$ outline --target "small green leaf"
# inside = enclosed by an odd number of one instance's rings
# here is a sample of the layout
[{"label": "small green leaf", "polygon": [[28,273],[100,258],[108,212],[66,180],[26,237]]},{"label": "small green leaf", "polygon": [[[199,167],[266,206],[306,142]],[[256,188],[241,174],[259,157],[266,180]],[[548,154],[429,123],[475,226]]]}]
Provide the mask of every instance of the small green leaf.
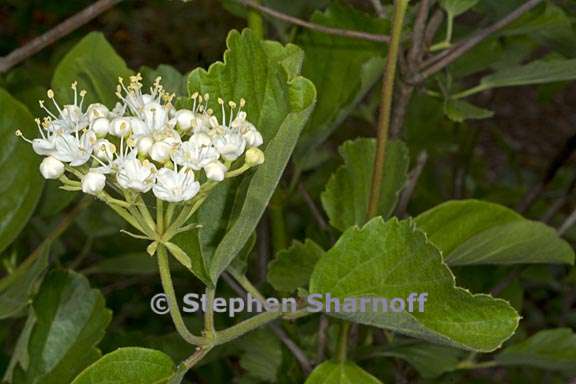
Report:
[{"label": "small green leaf", "polygon": [[[241,251],[251,236],[280,178],[296,144],[301,130],[311,112],[316,99],[315,89],[312,83],[298,75],[303,57],[302,51],[294,45],[290,44],[283,46],[277,42],[263,41],[256,37],[252,31],[246,30],[241,33],[232,30],[227,40],[228,48],[224,55],[224,62],[218,62],[210,66],[209,70],[197,69],[190,74],[188,81],[189,93],[198,92],[212,94],[211,103],[214,110],[219,111],[215,98],[220,97],[226,100],[246,100],[246,110],[248,118],[262,133],[264,141],[265,162],[256,168],[248,182],[237,211],[230,220],[225,234],[220,233],[216,239],[212,238],[218,244],[206,253],[207,248],[202,242],[201,247],[211,280],[215,281]],[[226,193],[235,193],[236,189],[222,187],[223,196],[216,194],[211,198],[227,200]],[[212,206],[207,200],[206,207]]]},{"label": "small green leaf", "polygon": [[0,253],[6,249],[23,229],[34,210],[39,199],[43,185],[43,180],[38,169],[40,157],[35,154],[29,144],[14,134],[19,130],[30,139],[36,137],[37,131],[34,120],[27,108],[4,90],[0,88],[0,134],[2,138],[0,142],[0,179],[2,183],[0,187]]},{"label": "small green leaf", "polygon": [[85,89],[87,93],[84,104],[102,103],[111,108],[119,101],[115,95],[118,77],[126,78],[133,74],[124,61],[107,41],[101,32],[92,32],[83,38],[75,47],[70,50],[58,65],[53,76],[52,83],[57,99],[65,103],[73,102],[73,93],[70,87],[73,82],[77,81],[79,90]]},{"label": "small green leaf", "polygon": [[[366,220],[372,180],[373,166],[376,148],[375,139],[361,138],[353,141],[348,141],[340,146],[339,151],[344,160],[344,164],[331,176],[321,197],[322,203],[332,226],[342,231],[354,225],[363,225]],[[383,172],[384,180],[382,186],[378,214],[387,217],[391,214],[395,206],[399,192],[402,188],[406,180],[409,162],[408,149],[402,141],[391,141],[387,146],[386,155]]]},{"label": "small green leaf", "polygon": [[188,269],[190,270],[191,268],[191,260],[189,255],[181,248],[175,244],[170,242],[168,242],[164,244],[168,250],[176,259],[179,262]]},{"label": "small green leaf", "polygon": [[553,229],[541,223],[527,220],[512,210],[497,204],[475,200],[462,200],[443,203],[419,215],[415,220],[419,228],[426,232],[429,238],[443,253],[445,262],[449,265],[538,263],[574,263],[574,252],[569,244],[560,238]]},{"label": "small green leaf", "polygon": [[339,363],[331,361],[326,361],[314,369],[310,376],[309,376],[304,384],[383,384],[379,380],[352,362]]},{"label": "small green leaf", "polygon": [[525,65],[503,69],[485,77],[481,81],[480,85],[483,90],[494,88],[548,83],[555,82],[576,80],[576,59],[556,59],[554,60],[538,60]]},{"label": "small green leaf", "polygon": [[100,292],[91,288],[86,278],[74,272],[56,271],[49,274],[45,280],[33,304],[33,309],[36,321],[30,334],[27,351],[28,357],[26,366],[19,366],[14,373],[13,384],[35,383],[52,384],[70,383],[80,371],[99,358],[101,352],[94,347],[100,341],[111,318],[111,312],[105,308],[104,299]]},{"label": "small green leaf", "polygon": [[[326,252],[316,266],[310,281],[310,292],[318,294],[329,294],[334,298],[384,298],[389,301],[395,298],[403,298],[405,311],[398,312],[378,310],[328,311],[329,315],[364,324],[383,328],[432,342],[464,349],[489,352],[495,350],[515,332],[520,317],[507,302],[482,294],[473,295],[468,291],[455,286],[454,276],[444,262],[440,253],[426,238],[425,234],[417,230],[413,222],[392,220],[385,222],[378,216],[361,228],[353,227],[344,232],[333,248]],[[427,295],[425,305],[414,304],[410,313],[408,299],[411,293]]]},{"label": "small green leaf", "polygon": [[240,359],[240,366],[248,372],[249,376],[268,382],[275,382],[280,368],[282,364],[282,351],[280,341],[268,330],[260,329],[245,336],[238,341],[238,345],[242,352]]},{"label": "small green leaf", "polygon": [[1,289],[0,287],[0,319],[4,319],[17,316],[22,314],[22,310],[29,304],[29,300],[36,291],[49,264],[49,246],[44,246],[39,252],[21,264],[12,274],[0,280]]},{"label": "small green leaf", "polygon": [[170,357],[162,352],[150,349],[133,347],[120,348],[104,356],[83,371],[72,383],[73,384],[157,384],[166,384],[175,372],[175,367],[173,362]]},{"label": "small green leaf", "polygon": [[445,10],[451,17],[455,17],[460,15],[466,12],[470,9],[474,7],[480,0],[440,0],[440,6],[445,9]]},{"label": "small green leaf", "polygon": [[510,346],[505,349],[496,356],[496,361],[503,365],[522,365],[549,370],[567,371],[572,373],[576,373],[576,335],[570,328],[557,328],[559,329],[545,330],[541,331],[521,342]]},{"label": "small green leaf", "polygon": [[309,280],[315,265],[324,252],[314,241],[307,239],[304,243],[296,241],[288,248],[277,253],[275,259],[269,264],[267,277],[268,281],[276,290],[286,292],[292,292],[298,288],[306,286]]},{"label": "small green leaf", "polygon": [[445,102],[444,107],[444,112],[447,117],[451,120],[455,122],[461,123],[466,120],[477,119],[484,119],[492,117],[494,114],[494,112],[489,110],[478,107],[466,101],[462,100],[449,99]]},{"label": "small green leaf", "polygon": [[[351,39],[306,29],[302,29],[295,41],[301,46],[305,53],[302,74],[313,82],[318,92],[318,103],[303,131],[297,150],[298,162],[305,161],[321,142],[325,140],[354,109],[366,94],[380,78],[385,62],[385,56],[387,48],[385,44]],[[332,2],[324,12],[315,12],[312,16],[311,21],[325,26],[370,32],[376,34],[389,34],[390,22],[385,19],[378,19],[340,2]]]}]

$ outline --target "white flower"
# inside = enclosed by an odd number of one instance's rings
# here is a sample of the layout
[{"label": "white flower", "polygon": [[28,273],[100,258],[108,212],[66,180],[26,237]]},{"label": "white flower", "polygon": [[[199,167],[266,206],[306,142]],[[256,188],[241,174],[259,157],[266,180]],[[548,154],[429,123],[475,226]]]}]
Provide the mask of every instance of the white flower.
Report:
[{"label": "white flower", "polygon": [[135,158],[129,158],[121,163],[117,176],[117,180],[122,188],[129,189],[139,192],[148,192],[152,187],[154,183],[156,172],[155,165],[146,160],[142,161]]},{"label": "white flower", "polygon": [[195,114],[193,111],[186,109],[181,109],[176,112],[175,116],[177,123],[178,127],[183,130],[186,131],[190,130],[192,128],[196,118]]},{"label": "white flower", "polygon": [[151,159],[157,162],[163,163],[169,160],[171,155],[173,151],[173,147],[169,144],[163,141],[160,141],[153,144],[149,152]]},{"label": "white flower", "polygon": [[64,174],[65,166],[62,162],[50,156],[43,159],[40,165],[40,171],[42,175],[45,179],[57,179]]},{"label": "white flower", "polygon": [[46,129],[50,132],[59,134],[74,133],[79,131],[87,127],[89,123],[87,116],[82,110],[83,101],[86,91],[82,90],[79,94],[80,96],[80,100],[78,99],[77,84],[76,82],[71,85],[74,92],[74,104],[66,105],[62,107],[56,102],[53,90],[48,90],[47,95],[52,102],[58,113],[52,113],[45,105],[43,100],[39,102],[41,108],[47,112],[49,116],[45,124]]},{"label": "white flower", "polygon": [[231,161],[235,160],[242,155],[244,151],[246,146],[246,142],[243,137],[239,133],[229,131],[221,136],[216,137],[214,140],[214,145],[222,157],[226,160]]},{"label": "white flower", "polygon": [[226,166],[222,163],[218,161],[215,161],[205,166],[204,169],[206,176],[209,180],[211,180],[219,182],[223,180],[224,180],[227,170]]},{"label": "white flower", "polygon": [[91,130],[95,133],[97,137],[103,138],[104,137],[109,133],[110,133],[111,126],[110,122],[107,118],[103,117],[100,117],[93,120],[92,121],[90,125],[90,130]]},{"label": "white flower", "polygon": [[246,152],[245,157],[245,161],[247,165],[252,166],[259,165],[263,163],[265,158],[264,159],[264,154],[260,149],[253,147],[254,148],[249,148]]},{"label": "white flower", "polygon": [[92,122],[97,119],[102,118],[109,118],[110,116],[110,112],[108,108],[104,105],[100,103],[95,103],[88,106],[87,111],[86,113],[89,121]]},{"label": "white flower", "polygon": [[53,154],[55,150],[55,144],[54,137],[50,137],[45,139],[38,138],[31,141],[34,152],[39,155],[46,156]]},{"label": "white flower", "polygon": [[242,135],[246,142],[246,144],[249,148],[256,147],[257,147],[263,144],[263,138],[259,131],[254,128],[250,129],[249,129],[244,133]]},{"label": "white flower", "polygon": [[84,164],[89,160],[93,150],[93,147],[97,141],[96,135],[92,132],[88,131],[79,138],[78,135],[65,134],[54,139],[55,145],[55,149],[52,156],[63,162],[70,163],[71,166],[79,166]]},{"label": "white flower", "polygon": [[131,119],[126,117],[120,117],[113,119],[111,123],[111,133],[116,136],[119,137],[127,137],[131,132]]},{"label": "white flower", "polygon": [[154,145],[154,141],[151,137],[147,136],[144,136],[137,140],[137,149],[139,154],[143,155],[147,155],[150,151],[151,150],[153,145]]},{"label": "white flower", "polygon": [[116,146],[109,141],[105,139],[99,139],[94,146],[94,154],[98,159],[109,162],[113,160],[114,155],[116,152]]},{"label": "white flower", "polygon": [[172,160],[178,165],[195,170],[199,170],[212,162],[218,160],[219,156],[218,152],[213,146],[203,146],[193,142],[187,141],[182,144],[172,155]]},{"label": "white flower", "polygon": [[158,173],[156,183],[153,187],[153,192],[155,196],[162,200],[175,203],[190,200],[197,194],[200,188],[199,183],[195,181],[193,172],[188,170],[182,169],[179,171],[163,168]]},{"label": "white flower", "polygon": [[195,133],[190,137],[188,141],[198,146],[212,146],[212,141],[209,135],[203,132],[198,132],[200,133]]},{"label": "white flower", "polygon": [[105,175],[94,171],[89,171],[83,178],[81,183],[81,187],[83,192],[88,194],[95,195],[102,191],[104,188],[106,183],[106,179]]},{"label": "white flower", "polygon": [[155,132],[163,130],[169,119],[168,113],[160,103],[154,102],[150,102],[144,106],[142,113],[144,121],[151,131]]}]

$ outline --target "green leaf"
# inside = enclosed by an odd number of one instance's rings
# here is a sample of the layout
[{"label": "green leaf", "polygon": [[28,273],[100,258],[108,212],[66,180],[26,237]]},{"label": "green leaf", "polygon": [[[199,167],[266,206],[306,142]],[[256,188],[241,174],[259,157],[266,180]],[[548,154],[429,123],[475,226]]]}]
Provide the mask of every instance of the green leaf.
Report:
[{"label": "green leaf", "polygon": [[445,102],[444,107],[444,112],[447,117],[451,120],[455,122],[461,123],[466,120],[475,119],[484,119],[492,117],[494,114],[494,112],[483,108],[478,107],[466,101],[462,100],[449,99]]},{"label": "green leaf", "polygon": [[[332,226],[342,231],[354,225],[362,225],[366,222],[372,179],[373,166],[376,148],[375,139],[361,138],[353,141],[348,141],[340,146],[339,151],[344,160],[344,164],[331,176],[321,197],[322,203]],[[406,180],[409,162],[408,149],[402,141],[390,141],[387,146],[386,154],[383,172],[383,181],[378,214],[387,217],[391,214],[396,204],[398,195]]]},{"label": "green leaf", "polygon": [[35,208],[41,193],[43,185],[43,180],[38,170],[40,159],[33,151],[30,145],[14,134],[18,129],[29,138],[34,138],[38,132],[33,118],[26,107],[15,99],[4,90],[0,88],[0,134],[3,138],[0,142],[0,179],[2,183],[0,187],[0,253],[6,249],[24,228]]},{"label": "green leaf", "polygon": [[305,287],[308,283],[314,267],[324,252],[314,241],[307,239],[304,243],[296,241],[288,248],[277,253],[274,260],[269,264],[267,277],[268,281],[276,290],[286,292],[291,292],[301,287]]},{"label": "green leaf", "polygon": [[[315,147],[328,137],[352,111],[361,100],[380,78],[385,62],[386,44],[371,42],[331,35],[306,29],[303,29],[295,41],[303,48],[305,55],[302,74],[313,82],[318,92],[318,103],[303,132],[298,148],[298,160],[303,161]],[[313,14],[311,21],[325,26],[370,32],[376,34],[389,34],[390,25],[389,21],[372,17],[349,6],[334,1],[324,13],[318,12]]]},{"label": "green leaf", "polygon": [[240,359],[240,366],[249,373],[249,376],[268,382],[275,382],[280,368],[282,364],[282,351],[280,341],[268,330],[261,329],[250,333],[239,340],[238,344],[242,352]]},{"label": "green leaf", "polygon": [[496,72],[483,78],[482,79],[479,87],[483,90],[494,88],[526,85],[539,84],[564,81],[576,80],[576,59],[571,59],[567,60],[561,59],[554,60],[538,60],[525,65],[508,68]]},{"label": "green leaf", "polygon": [[162,352],[150,349],[133,347],[120,348],[104,356],[83,371],[71,384],[165,384],[175,372],[175,367],[173,362],[170,357]]},{"label": "green leaf", "polygon": [[22,311],[29,303],[30,299],[36,291],[49,264],[49,247],[44,245],[40,251],[24,262],[10,275],[0,280],[1,287],[0,290],[0,319],[4,319],[21,315]]},{"label": "green leaf", "polygon": [[451,17],[455,17],[459,15],[464,13],[475,6],[480,0],[440,0],[440,6],[445,9],[445,10]]},{"label": "green leaf", "polygon": [[443,253],[445,262],[449,265],[540,263],[574,263],[574,252],[569,244],[560,238],[553,229],[539,222],[529,221],[514,211],[498,204],[475,200],[462,200],[443,203],[419,215],[415,220],[419,228],[426,232],[429,238]]},{"label": "green leaf", "polygon": [[45,280],[33,304],[33,309],[36,320],[29,338],[27,365],[16,368],[13,384],[33,383],[52,384],[70,383],[80,371],[99,358],[101,352],[94,347],[100,341],[111,318],[111,312],[105,308],[104,298],[99,291],[91,288],[86,278],[74,272],[56,271],[49,274]]},{"label": "green leaf", "polygon": [[73,99],[73,94],[70,87],[73,82],[78,81],[78,90],[85,89],[87,93],[84,105],[98,102],[104,104],[110,108],[114,107],[118,99],[115,95],[118,77],[126,78],[133,74],[124,61],[107,41],[101,32],[92,32],[85,37],[69,51],[56,68],[52,81],[52,86],[56,94],[57,99],[69,104]]},{"label": "green leaf", "polygon": [[370,353],[370,357],[396,357],[405,360],[416,369],[423,378],[432,378],[440,376],[444,373],[456,370],[459,363],[464,353],[462,350],[423,342],[413,343],[401,345],[395,345]]},{"label": "green leaf", "polygon": [[503,365],[522,365],[550,370],[554,370],[567,371],[572,373],[576,373],[576,335],[570,328],[557,328],[559,329],[545,330],[541,331],[521,342],[510,346],[505,349],[496,356],[496,361]]},{"label": "green leaf", "polygon": [[316,95],[313,84],[298,75],[302,60],[302,51],[296,46],[289,44],[285,46],[275,42],[259,40],[250,29],[240,33],[232,30],[227,40],[228,48],[224,55],[224,61],[211,65],[208,71],[197,69],[190,74],[188,88],[190,93],[197,91],[212,94],[213,110],[218,110],[215,98],[220,97],[226,100],[246,100],[246,110],[248,118],[262,133],[264,140],[263,148],[266,160],[263,164],[257,167],[249,180],[237,214],[228,225],[228,230],[212,253],[202,255],[207,261],[211,281],[215,281],[242,249],[252,234],[281,176],[295,146],[301,130],[309,116],[315,103]]},{"label": "green leaf", "polygon": [[[432,342],[464,349],[487,352],[495,350],[515,332],[520,317],[507,302],[482,294],[473,295],[468,291],[455,286],[454,276],[443,261],[440,253],[426,238],[425,234],[417,230],[413,222],[393,219],[386,223],[378,216],[361,228],[353,227],[346,231],[332,248],[318,262],[311,278],[310,292],[338,298],[384,298],[390,301],[395,298],[400,298],[407,302],[410,293],[427,294],[427,300],[423,306],[413,304],[413,310],[398,312],[368,309],[353,311],[327,311],[329,315],[390,330]],[[411,308],[405,303],[405,309]]]},{"label": "green leaf", "polygon": [[351,362],[338,363],[333,361],[326,361],[316,367],[306,381],[305,384],[377,384],[382,384],[379,380],[355,364]]}]

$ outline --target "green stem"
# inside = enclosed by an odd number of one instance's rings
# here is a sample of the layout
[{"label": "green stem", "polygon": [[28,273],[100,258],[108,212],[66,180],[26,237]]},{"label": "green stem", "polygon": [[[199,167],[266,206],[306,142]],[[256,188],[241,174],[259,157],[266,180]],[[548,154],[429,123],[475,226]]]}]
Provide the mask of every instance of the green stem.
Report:
[{"label": "green stem", "polygon": [[492,361],[478,362],[466,360],[464,360],[457,365],[457,369],[473,369],[490,368],[498,366],[500,364],[496,361]]},{"label": "green stem", "polygon": [[217,332],[214,341],[214,345],[220,345],[231,341],[243,335],[268,323],[279,318],[284,314],[280,311],[267,311],[252,317],[231,327],[221,331]]},{"label": "green stem", "polygon": [[214,308],[213,308],[215,296],[215,288],[207,286],[206,289],[206,300],[205,323],[204,325],[205,329],[205,336],[210,339],[213,339],[216,333],[214,323]]},{"label": "green stem", "polygon": [[257,300],[263,304],[266,304],[266,299],[252,283],[248,279],[245,275],[240,273],[234,268],[229,268],[228,271],[232,276],[244,290]]},{"label": "green stem", "polygon": [[[264,21],[261,15],[256,11],[249,9],[247,19],[248,27],[254,31],[254,32],[259,38],[264,39],[265,33],[265,28]],[[261,4],[261,0],[256,0],[257,4]]]},{"label": "green stem", "polygon": [[395,2],[391,40],[387,56],[387,60],[383,82],[378,129],[378,135],[376,153],[373,170],[371,190],[368,211],[368,218],[372,218],[378,214],[378,209],[380,201],[381,188],[383,180],[383,173],[387,141],[391,118],[393,93],[396,74],[396,70],[399,53],[405,15],[408,7],[409,0],[396,0]]},{"label": "green stem", "polygon": [[477,93],[482,92],[490,88],[482,84],[480,84],[474,87],[463,91],[452,96],[453,99],[459,99],[467,97]]},{"label": "green stem", "polygon": [[182,338],[190,344],[202,346],[208,344],[205,338],[196,336],[190,332],[185,324],[181,314],[176,296],[171,275],[168,256],[164,245],[160,244],[157,249],[158,267],[164,292],[168,300],[171,318],[178,332]]},{"label": "green stem", "polygon": [[340,332],[338,339],[337,353],[336,358],[338,362],[345,362],[347,358],[348,344],[349,335],[350,329],[350,322],[344,320],[341,325]]},{"label": "green stem", "polygon": [[163,234],[164,230],[164,213],[163,202],[162,200],[157,198],[156,201],[156,226],[158,234]]}]

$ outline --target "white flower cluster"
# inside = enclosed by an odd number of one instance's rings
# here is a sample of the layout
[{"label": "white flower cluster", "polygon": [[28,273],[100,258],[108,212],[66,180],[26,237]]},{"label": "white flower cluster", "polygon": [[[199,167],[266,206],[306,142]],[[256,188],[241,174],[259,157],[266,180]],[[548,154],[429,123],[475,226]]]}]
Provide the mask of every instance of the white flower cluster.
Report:
[{"label": "white flower cluster", "polygon": [[[193,94],[192,99],[193,105],[191,109],[176,109],[172,104],[173,95],[166,93],[158,78],[147,94],[142,92],[142,78],[139,74],[131,77],[127,85],[121,78],[116,94],[120,100],[112,111],[100,103],[91,104],[84,110],[85,91],[77,92],[77,83],[73,84],[74,104],[61,106],[55,101],[54,92],[50,89],[47,95],[54,105],[55,111],[51,111],[42,100],[39,105],[49,114],[42,120],[36,119],[41,137],[27,141],[31,143],[35,152],[45,157],[40,166],[41,173],[47,179],[61,179],[67,189],[77,189],[89,194],[99,195],[108,184],[115,190],[145,193],[151,190],[156,197],[164,201],[175,203],[191,200],[200,191],[200,182],[209,181],[218,182],[229,176],[234,176],[264,161],[264,155],[258,148],[263,142],[261,134],[247,119],[247,115],[242,109],[245,103],[243,99],[237,104],[231,101],[226,105],[222,99],[218,99],[222,115],[220,121],[208,107],[209,95]],[[244,163],[239,167],[234,165],[235,161],[244,156]],[[65,175],[66,171],[75,176],[79,181],[71,180]]]}]

